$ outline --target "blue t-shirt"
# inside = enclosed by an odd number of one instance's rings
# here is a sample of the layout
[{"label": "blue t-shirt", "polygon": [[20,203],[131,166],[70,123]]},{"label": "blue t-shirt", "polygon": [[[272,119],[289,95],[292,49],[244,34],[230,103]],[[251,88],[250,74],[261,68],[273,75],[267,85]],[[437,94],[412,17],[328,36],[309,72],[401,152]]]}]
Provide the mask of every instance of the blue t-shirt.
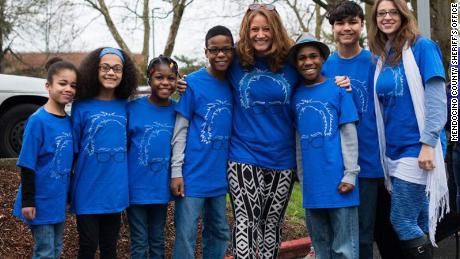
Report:
[{"label": "blue t-shirt", "polygon": [[129,204],[128,189],[127,142],[127,133],[126,100],[110,100],[110,101],[91,99],[75,102],[72,107],[72,118],[75,149],[78,154],[78,158],[76,164],[75,173],[71,180],[71,211],[77,214],[98,214],[122,212]]},{"label": "blue t-shirt", "polygon": [[73,144],[71,123],[69,117],[59,118],[49,113],[42,106],[33,114],[28,119],[24,133],[22,148],[17,163],[18,166],[27,168],[35,172],[35,196],[36,216],[34,220],[28,220],[24,218],[21,212],[22,206],[22,186],[20,186],[17,195],[13,214],[28,224],[36,225],[43,224],[53,224],[65,221],[65,215],[67,196],[69,185],[69,177],[73,159]]},{"label": "blue t-shirt", "polygon": [[170,170],[171,142],[175,121],[175,102],[171,101],[171,105],[162,107],[151,103],[147,96],[129,102],[127,107],[129,148],[128,154],[129,184],[129,196],[130,204],[164,204],[169,202],[171,197],[169,184],[170,182]]},{"label": "blue t-shirt", "polygon": [[186,79],[188,86],[186,93],[182,96],[176,107],[176,111],[189,121],[189,125],[186,143],[184,162],[182,169],[182,173],[184,181],[185,195],[192,197],[212,197],[225,195],[227,190],[226,171],[228,156],[228,143],[231,135],[232,113],[232,95],[230,86],[227,80],[218,80],[210,75],[205,68],[203,68],[189,75]]},{"label": "blue t-shirt", "polygon": [[[384,65],[377,80],[376,91],[381,104],[383,105],[383,118],[385,127],[386,149],[386,154],[390,159],[395,160],[404,157],[418,157],[421,147],[420,136],[415,113],[402,60],[396,66],[392,67],[387,64]],[[428,80],[434,77],[444,78],[444,73],[440,49],[434,42],[424,37],[419,37],[412,47],[414,57],[420,71],[423,84],[425,85]]]},{"label": "blue t-shirt", "polygon": [[326,81],[309,87],[303,85],[297,89],[293,97],[293,107],[296,118],[295,123],[300,137],[302,160],[302,164],[304,169],[303,186],[303,207],[312,209],[315,208],[336,208],[354,206],[359,205],[359,192],[357,184],[352,192],[345,194],[339,194],[338,188],[344,175],[344,168],[341,148],[340,125],[357,121],[358,117],[351,93],[347,93],[344,89],[338,87],[332,79],[327,79]]},{"label": "blue t-shirt", "polygon": [[373,82],[369,82],[369,76],[372,72],[371,67],[372,63],[371,54],[368,50],[363,49],[358,55],[352,58],[348,59],[341,58],[336,51],[330,56],[329,56],[322,68],[322,72],[326,77],[331,78],[344,75],[348,76],[351,82],[353,98],[359,117],[359,123],[357,126],[357,130],[359,146],[359,158],[358,163],[361,169],[358,177],[367,178],[379,178],[383,177],[383,170],[381,165],[376,122],[375,113],[373,89]]},{"label": "blue t-shirt", "polygon": [[290,109],[290,102],[294,88],[298,81],[299,77],[295,69],[286,63],[280,72],[274,73],[269,70],[266,60],[262,58],[256,58],[254,68],[250,70],[243,68],[236,57],[233,61],[228,73],[230,82],[233,88],[234,109],[232,137],[230,143],[230,150],[229,159],[236,162],[250,164],[271,169],[288,169],[296,167],[295,156],[295,143],[293,115]]}]

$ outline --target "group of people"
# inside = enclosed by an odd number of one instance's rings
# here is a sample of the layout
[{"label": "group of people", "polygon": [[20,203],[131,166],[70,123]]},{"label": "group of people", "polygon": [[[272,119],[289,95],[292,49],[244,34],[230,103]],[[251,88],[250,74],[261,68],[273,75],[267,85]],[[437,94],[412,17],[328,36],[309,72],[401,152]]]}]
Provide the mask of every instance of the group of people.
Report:
[{"label": "group of people", "polygon": [[[379,195],[389,195],[382,187],[383,178],[391,196],[390,216],[376,221],[390,222],[400,242],[402,254],[386,258],[432,258],[436,224],[448,208],[446,179],[440,140],[447,115],[446,106],[445,76],[438,45],[419,34],[414,17],[403,0],[377,0],[373,6],[368,40],[370,52],[358,44],[364,27],[363,9],[356,3],[348,0],[339,3],[327,13],[338,49],[331,54],[328,46],[305,33],[295,43],[289,38],[274,5],[268,4],[251,4],[243,17],[238,42],[234,43],[230,30],[223,26],[215,26],[206,33],[205,54],[210,64],[181,80],[176,61],[162,55],[151,60],[146,71],[151,92],[148,96],[133,98],[138,84],[137,70],[131,58],[122,49],[100,48],[89,53],[78,69],[68,62],[59,60],[49,62],[46,86],[49,92],[49,101],[30,117],[25,129],[22,149],[17,163],[21,170],[21,182],[13,214],[29,225],[35,241],[33,258],[60,258],[67,203],[76,215],[79,238],[78,258],[94,258],[98,246],[102,258],[115,258],[122,211],[128,210],[132,258],[164,258],[164,233],[168,201],[175,200],[175,235],[173,259],[194,258],[198,219],[202,217],[202,257],[209,259],[223,258],[229,242],[230,233],[226,217],[226,196],[228,191],[234,217],[231,239],[234,258],[276,258],[280,249],[282,223],[297,172],[302,188],[307,227],[318,258],[372,258],[376,211],[385,207],[377,202]],[[178,102],[170,99],[178,86],[182,94]],[[70,116],[66,115],[64,107],[75,99]]]}]

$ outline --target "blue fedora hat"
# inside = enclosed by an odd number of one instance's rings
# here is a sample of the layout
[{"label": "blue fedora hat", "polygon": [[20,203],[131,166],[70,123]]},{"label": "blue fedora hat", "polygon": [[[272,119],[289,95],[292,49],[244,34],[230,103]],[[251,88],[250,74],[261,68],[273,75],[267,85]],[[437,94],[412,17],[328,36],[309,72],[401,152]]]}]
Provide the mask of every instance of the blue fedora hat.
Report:
[{"label": "blue fedora hat", "polygon": [[328,46],[325,44],[317,40],[312,34],[308,33],[302,33],[304,34],[300,35],[295,44],[289,50],[287,58],[290,63],[295,66],[296,57],[299,49],[304,46],[309,45],[317,47],[319,49],[320,53],[323,57],[326,60],[330,54],[330,50]]}]

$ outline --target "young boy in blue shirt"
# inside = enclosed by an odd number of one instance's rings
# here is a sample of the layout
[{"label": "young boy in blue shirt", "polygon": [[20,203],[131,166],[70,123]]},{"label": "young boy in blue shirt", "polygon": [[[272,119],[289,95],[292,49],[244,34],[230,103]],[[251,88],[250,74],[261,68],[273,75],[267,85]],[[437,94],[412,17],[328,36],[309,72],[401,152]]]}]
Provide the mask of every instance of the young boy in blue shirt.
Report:
[{"label": "young boy in blue shirt", "polygon": [[226,171],[228,152],[228,141],[231,133],[232,111],[232,95],[230,86],[226,78],[226,72],[233,58],[233,40],[231,32],[224,26],[215,26],[208,31],[205,43],[206,47],[205,52],[210,65],[191,74],[186,79],[188,87],[176,107],[177,115],[172,143],[171,174],[171,191],[177,197],[175,201],[175,219],[176,235],[172,258],[183,259],[194,258],[198,219],[203,214],[203,259],[223,258],[228,244],[229,236],[229,229],[226,217],[226,196],[227,190]]},{"label": "young boy in blue shirt", "polygon": [[374,225],[376,210],[378,187],[382,182],[383,178],[383,172],[380,160],[377,131],[374,109],[373,86],[368,77],[371,71],[372,64],[371,53],[360,46],[359,41],[364,25],[364,16],[362,8],[357,3],[350,1],[343,1],[329,11],[327,17],[332,27],[334,38],[336,42],[337,51],[331,54],[323,65],[322,73],[327,77],[332,77],[346,75],[350,80],[353,98],[359,115],[359,123],[356,127],[357,131],[359,147],[359,152],[358,163],[360,167],[359,180],[359,184],[360,204],[358,209],[359,219],[359,233],[360,259],[373,259]]},{"label": "young boy in blue shirt", "polygon": [[358,216],[359,192],[357,186],[356,177],[360,170],[357,163],[358,157],[358,144],[355,123],[359,118],[353,101],[352,94],[341,88],[337,87],[334,81],[325,77],[321,73],[322,66],[330,52],[326,45],[316,40],[313,36],[307,34],[302,36],[290,50],[288,58],[305,80],[296,90],[292,100],[298,139],[300,143],[302,165],[304,170],[303,181],[303,206],[306,210],[306,215],[310,233],[318,258],[359,258],[358,235]]}]

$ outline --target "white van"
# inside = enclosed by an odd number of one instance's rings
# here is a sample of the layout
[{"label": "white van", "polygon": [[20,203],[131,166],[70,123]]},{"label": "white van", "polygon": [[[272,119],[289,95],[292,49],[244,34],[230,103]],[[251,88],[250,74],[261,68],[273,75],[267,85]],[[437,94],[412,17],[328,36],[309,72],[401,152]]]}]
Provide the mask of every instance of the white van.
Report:
[{"label": "white van", "polygon": [[48,93],[45,87],[46,80],[45,79],[22,76],[6,75],[0,73],[0,157],[17,157],[21,147],[22,141],[22,137],[26,120],[37,109],[44,104],[45,104],[48,98]]}]

